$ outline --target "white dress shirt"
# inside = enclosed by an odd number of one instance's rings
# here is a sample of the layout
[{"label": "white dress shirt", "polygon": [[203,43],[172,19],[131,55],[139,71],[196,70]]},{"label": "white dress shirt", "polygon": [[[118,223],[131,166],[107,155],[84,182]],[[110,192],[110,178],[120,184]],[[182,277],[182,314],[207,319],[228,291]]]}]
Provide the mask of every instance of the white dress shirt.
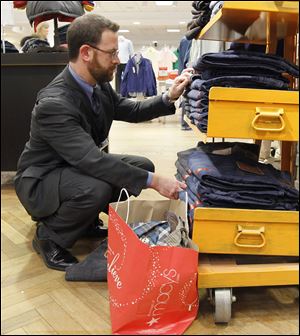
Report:
[{"label": "white dress shirt", "polygon": [[119,35],[118,40],[119,58],[121,63],[124,64],[126,64],[131,56],[133,56],[134,52],[132,41],[122,36],[120,36]]}]

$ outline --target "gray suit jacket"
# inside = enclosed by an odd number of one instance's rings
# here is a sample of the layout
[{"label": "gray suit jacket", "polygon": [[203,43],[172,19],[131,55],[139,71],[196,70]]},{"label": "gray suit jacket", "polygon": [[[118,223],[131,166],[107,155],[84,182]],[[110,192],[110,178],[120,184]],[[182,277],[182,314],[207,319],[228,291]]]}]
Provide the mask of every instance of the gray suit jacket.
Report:
[{"label": "gray suit jacket", "polygon": [[48,86],[39,92],[32,112],[30,137],[19,159],[15,184],[17,195],[25,208],[32,217],[44,217],[54,213],[59,206],[59,195],[58,191],[60,174],[65,167],[73,167],[85,174],[104,181],[119,188],[125,187],[132,194],[137,196],[146,185],[148,175],[147,171],[116,159],[108,153],[101,151],[98,147],[103,140],[107,138],[113,120],[120,120],[135,123],[150,120],[157,117],[176,113],[174,105],[167,107],[162,100],[161,96],[151,98],[141,102],[134,102],[115,93],[109,83],[101,84],[100,100],[102,105],[100,116],[96,116],[92,109],[89,99],[74,79],[66,67]]}]

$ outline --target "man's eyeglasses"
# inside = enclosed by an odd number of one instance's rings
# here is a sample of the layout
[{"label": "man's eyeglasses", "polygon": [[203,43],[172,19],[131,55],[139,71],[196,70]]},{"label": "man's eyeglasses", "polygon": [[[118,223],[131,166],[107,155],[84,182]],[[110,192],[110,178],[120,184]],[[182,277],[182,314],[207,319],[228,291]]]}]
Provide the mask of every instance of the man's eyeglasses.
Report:
[{"label": "man's eyeglasses", "polygon": [[111,51],[103,50],[91,44],[85,43],[92,48],[93,48],[97,50],[108,54],[112,56],[111,57],[115,58],[118,57],[119,51],[120,50],[115,50]]}]

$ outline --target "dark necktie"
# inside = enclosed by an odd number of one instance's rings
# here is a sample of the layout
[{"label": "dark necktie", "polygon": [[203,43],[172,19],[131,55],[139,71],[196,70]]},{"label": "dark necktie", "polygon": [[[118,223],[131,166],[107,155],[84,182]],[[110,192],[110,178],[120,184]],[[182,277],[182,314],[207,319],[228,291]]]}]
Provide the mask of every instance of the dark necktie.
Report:
[{"label": "dark necktie", "polygon": [[102,141],[105,139],[104,131],[105,127],[104,118],[104,114],[103,107],[101,101],[101,89],[97,84],[97,86],[93,88],[92,101],[92,107],[95,117],[94,123],[94,127],[96,128],[95,132],[94,137],[95,140],[97,145],[101,146]]},{"label": "dark necktie", "polygon": [[94,86],[92,97],[92,107],[94,112],[98,117],[100,113],[101,111],[101,107],[100,109],[101,104],[100,99],[100,94],[101,90],[97,85],[95,88]]}]

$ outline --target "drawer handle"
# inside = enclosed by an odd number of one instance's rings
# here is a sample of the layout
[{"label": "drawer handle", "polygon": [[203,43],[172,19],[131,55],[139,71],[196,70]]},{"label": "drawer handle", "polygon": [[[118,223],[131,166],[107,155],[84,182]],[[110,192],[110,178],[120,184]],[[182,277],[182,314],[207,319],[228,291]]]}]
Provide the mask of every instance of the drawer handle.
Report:
[{"label": "drawer handle", "polygon": [[[264,226],[257,229],[246,229],[244,228],[240,225],[238,225],[238,233],[235,238],[234,240],[234,244],[239,247],[259,248],[263,247],[264,246],[266,242],[264,234],[265,230]],[[251,235],[255,236],[255,235],[260,237],[262,241],[261,244],[253,244],[255,245],[249,244],[240,244],[238,241],[241,236],[243,236],[244,235]]]},{"label": "drawer handle", "polygon": [[[273,112],[269,109],[259,108],[261,107],[256,107],[256,115],[253,120],[252,123],[252,127],[257,131],[264,131],[279,132],[285,129],[285,122],[282,116],[284,112],[283,108],[277,109]],[[262,119],[265,118],[271,118],[275,120],[279,119],[281,126],[282,127],[278,128],[258,127],[256,123],[260,120],[258,119]],[[272,120],[267,122],[272,124]]]}]

